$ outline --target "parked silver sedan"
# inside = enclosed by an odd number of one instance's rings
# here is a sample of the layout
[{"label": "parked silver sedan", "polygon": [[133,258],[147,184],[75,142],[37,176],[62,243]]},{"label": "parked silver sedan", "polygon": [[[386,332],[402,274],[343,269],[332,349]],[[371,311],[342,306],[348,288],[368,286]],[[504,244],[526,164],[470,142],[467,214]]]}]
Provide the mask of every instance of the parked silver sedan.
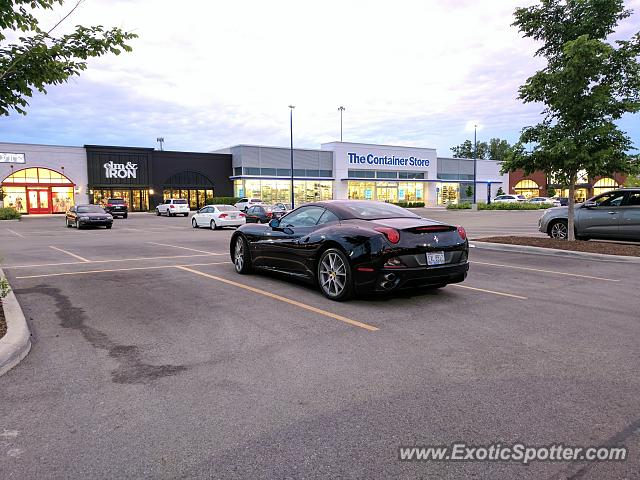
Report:
[{"label": "parked silver sedan", "polygon": [[[576,239],[587,240],[592,238],[634,240],[640,241],[640,189],[619,189],[610,191],[575,205],[575,229]],[[553,238],[563,239],[567,238],[568,206],[547,209],[539,221],[539,231],[546,233]]]}]

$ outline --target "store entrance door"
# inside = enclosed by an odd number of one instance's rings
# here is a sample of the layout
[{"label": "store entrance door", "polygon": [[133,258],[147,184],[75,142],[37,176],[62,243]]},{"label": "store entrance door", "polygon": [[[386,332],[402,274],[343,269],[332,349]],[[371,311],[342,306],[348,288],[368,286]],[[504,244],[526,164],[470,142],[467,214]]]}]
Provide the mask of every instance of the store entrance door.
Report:
[{"label": "store entrance door", "polygon": [[37,188],[27,188],[27,212],[30,214],[43,214],[52,213],[50,198],[50,189]]}]

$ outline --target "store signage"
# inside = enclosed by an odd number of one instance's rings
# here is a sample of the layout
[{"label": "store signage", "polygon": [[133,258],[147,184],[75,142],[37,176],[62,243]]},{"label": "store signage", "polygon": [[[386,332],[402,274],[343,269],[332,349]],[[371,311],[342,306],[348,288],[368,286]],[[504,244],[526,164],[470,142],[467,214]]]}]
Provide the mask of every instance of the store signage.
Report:
[{"label": "store signage", "polygon": [[1,153],[0,151],[0,163],[25,163],[25,154],[23,153]]},{"label": "store signage", "polygon": [[348,154],[348,164],[353,165],[389,166],[420,167],[427,167],[431,164],[429,159],[421,159],[413,156],[405,157],[397,157],[393,155],[378,156],[371,153],[364,155],[360,155],[356,153],[350,152]]},{"label": "store signage", "polygon": [[112,161],[104,164],[103,167],[105,170],[105,178],[117,178],[121,179],[130,178],[137,178],[137,173],[138,165],[131,162],[127,162],[126,164],[120,163],[115,163]]}]

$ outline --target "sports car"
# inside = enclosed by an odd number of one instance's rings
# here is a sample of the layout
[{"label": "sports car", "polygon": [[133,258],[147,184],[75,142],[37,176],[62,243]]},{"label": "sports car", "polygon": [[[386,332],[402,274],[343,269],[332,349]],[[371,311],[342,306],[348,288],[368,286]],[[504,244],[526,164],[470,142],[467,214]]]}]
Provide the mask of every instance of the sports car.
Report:
[{"label": "sports car", "polygon": [[245,224],[232,235],[230,242],[230,254],[237,273],[246,274],[256,269],[283,273],[308,282],[316,282],[325,296],[333,300],[345,300],[358,293],[377,292],[391,292],[401,288],[438,287],[464,281],[468,270],[468,243],[464,228],[445,224],[424,218],[408,210],[388,203],[351,200],[332,200],[306,204],[267,224]]}]

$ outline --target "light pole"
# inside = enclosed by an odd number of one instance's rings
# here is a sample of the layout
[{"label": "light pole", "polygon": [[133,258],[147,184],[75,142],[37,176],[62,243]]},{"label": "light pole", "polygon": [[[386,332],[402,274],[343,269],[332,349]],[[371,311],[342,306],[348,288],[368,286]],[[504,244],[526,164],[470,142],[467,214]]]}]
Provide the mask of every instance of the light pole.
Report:
[{"label": "light pole", "polygon": [[291,208],[293,209],[295,208],[294,203],[294,162],[293,139],[293,124],[292,119],[293,109],[296,107],[293,105],[289,105],[290,111],[290,157],[291,179]]},{"label": "light pole", "polygon": [[473,204],[476,205],[476,201],[477,199],[476,195],[477,177],[477,123],[474,127],[474,158],[473,181]]},{"label": "light pole", "polygon": [[343,140],[343,112],[345,109],[345,107],[343,106],[339,106],[338,109],[340,112],[340,142],[344,141]]},{"label": "light pole", "polygon": [[160,151],[164,151],[163,150],[164,137],[157,137],[157,139],[156,139],[159,144],[160,148]]}]

